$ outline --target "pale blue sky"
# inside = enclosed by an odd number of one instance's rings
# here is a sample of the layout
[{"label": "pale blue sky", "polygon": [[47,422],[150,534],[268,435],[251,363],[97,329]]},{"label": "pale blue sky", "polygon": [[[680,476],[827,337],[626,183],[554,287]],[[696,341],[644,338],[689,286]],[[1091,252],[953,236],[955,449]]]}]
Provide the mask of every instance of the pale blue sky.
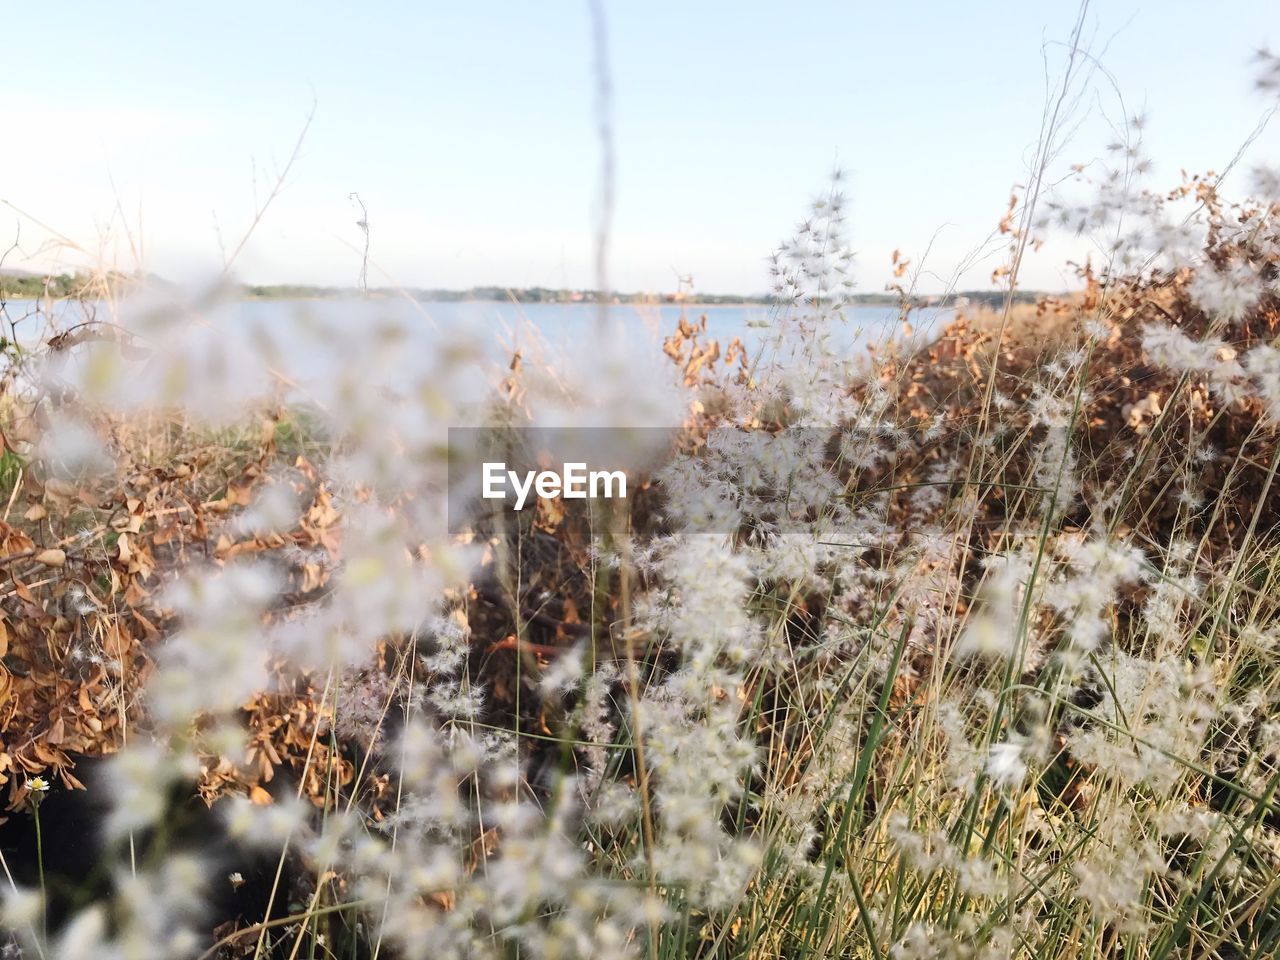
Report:
[{"label": "pale blue sky", "polygon": [[[353,189],[369,206],[374,263],[369,282],[455,288],[481,284],[590,286],[598,153],[594,124],[590,26],[585,3],[248,3],[226,0],[215,4],[68,2],[53,19],[41,4],[7,8],[0,197],[88,248],[99,260],[132,268],[134,257],[115,210],[117,194],[148,269],[177,278],[209,274],[220,265],[215,219],[230,247],[253,219],[255,167],[259,194],[288,153],[315,99],[315,119],[289,182],[236,266],[245,280],[352,284],[359,270]],[[764,258],[793,225],[836,161],[847,169],[860,288],[882,289],[894,247],[917,259],[937,233],[929,263],[945,279],[1001,218],[1011,185],[1024,179],[1044,100],[1044,43],[1068,39],[1077,4],[1020,0],[813,3],[673,2],[607,3],[619,177],[610,280],[619,289],[672,290],[678,270],[707,292],[753,292],[767,287]],[[1179,169],[1222,168],[1268,106],[1253,90],[1249,59],[1258,45],[1280,42],[1275,0],[1094,0],[1089,19],[1093,48],[1114,75],[1129,111],[1148,108],[1150,153],[1171,186]],[[1122,116],[1115,94],[1101,82],[1063,163],[1096,158],[1106,143],[1105,118]],[[1047,244],[1026,275],[1028,285],[1060,288],[1079,245],[1065,240]],[[28,221],[21,230],[27,266],[48,265],[47,233]],[[1280,135],[1273,127],[1253,147],[1256,162],[1280,159]],[[986,260],[961,279],[961,286],[983,287],[994,263]],[[0,245],[8,245],[19,216],[0,206]]]}]

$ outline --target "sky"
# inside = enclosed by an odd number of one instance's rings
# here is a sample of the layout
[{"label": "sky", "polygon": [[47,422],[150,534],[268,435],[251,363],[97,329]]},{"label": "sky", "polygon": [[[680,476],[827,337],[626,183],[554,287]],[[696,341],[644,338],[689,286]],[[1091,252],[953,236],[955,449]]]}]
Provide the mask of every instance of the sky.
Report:
[{"label": "sky", "polygon": [[[293,165],[232,266],[244,282],[355,285],[362,260],[356,191],[369,212],[370,284],[462,289],[478,285],[593,287],[601,159],[592,22],[586,2],[331,2],[181,4],[75,2],[62,5],[55,21],[40,3],[6,8],[5,82],[0,87],[0,250],[18,240],[4,267],[37,270],[100,265],[191,281],[216,274],[253,224],[311,117]],[[672,291],[684,274],[704,293],[755,293],[768,289],[766,257],[788,235],[837,165],[844,169],[860,290],[883,290],[895,248],[922,267],[919,289],[987,288],[1002,249],[983,245],[1003,214],[1013,187],[1026,181],[1044,107],[1079,9],[1073,0],[904,0],[900,2],[603,2],[616,176],[607,281],[614,290]],[[1060,164],[1085,163],[1103,154],[1114,124],[1141,110],[1148,118],[1146,142],[1160,186],[1176,186],[1180,170],[1223,169],[1262,118],[1268,103],[1254,90],[1250,58],[1267,41],[1280,46],[1280,16],[1273,0],[1094,0],[1086,15],[1086,38],[1101,67],[1078,106]],[[1023,286],[1059,290],[1071,284],[1070,260],[1089,252],[1079,239],[1051,237],[1024,272]],[[1272,124],[1251,147],[1252,163],[1280,159],[1280,124]]]}]

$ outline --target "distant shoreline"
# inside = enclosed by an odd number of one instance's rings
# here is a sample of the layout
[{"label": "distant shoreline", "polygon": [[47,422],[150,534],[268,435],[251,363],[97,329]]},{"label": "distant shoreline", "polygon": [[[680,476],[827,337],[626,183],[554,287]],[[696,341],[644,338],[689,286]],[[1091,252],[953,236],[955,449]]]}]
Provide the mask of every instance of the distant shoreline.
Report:
[{"label": "distant shoreline", "polygon": [[[548,300],[526,300],[493,297],[443,296],[417,296],[387,293],[371,293],[367,295],[346,292],[329,294],[266,295],[245,293],[236,298],[241,301],[269,302],[274,301],[334,301],[339,300],[368,301],[409,300],[420,303],[461,303],[494,304],[524,306],[535,305],[585,307],[595,307],[601,305],[594,301]],[[775,306],[775,301],[755,300],[721,300],[707,301],[699,300],[677,301],[646,299],[609,300],[606,306],[699,307],[770,307]]]},{"label": "distant shoreline", "polygon": [[[455,303],[464,302],[533,305],[543,304],[592,306],[600,304],[594,291],[535,287],[517,288],[486,286],[462,290],[411,288],[379,288],[365,292],[351,287],[333,287],[298,284],[240,284],[235,291],[241,301],[366,299],[387,300],[408,298],[417,302]],[[101,284],[79,275],[40,276],[8,273],[0,275],[0,299],[15,300],[74,299],[87,294],[90,300]],[[674,294],[626,293],[613,295],[606,301],[609,305],[700,308],[711,307],[774,307],[778,302],[768,295],[702,294],[686,299]],[[912,309],[965,305],[1003,305],[1007,293],[999,290],[959,291],[949,295],[918,295],[906,297],[905,301]],[[849,298],[852,306],[898,307],[904,303],[904,298],[892,293],[862,293]],[[1014,291],[1013,303],[1034,303],[1049,294],[1042,291]],[[107,280],[126,288],[141,282],[137,277],[119,276]],[[157,287],[172,286],[160,277],[145,278]]]}]

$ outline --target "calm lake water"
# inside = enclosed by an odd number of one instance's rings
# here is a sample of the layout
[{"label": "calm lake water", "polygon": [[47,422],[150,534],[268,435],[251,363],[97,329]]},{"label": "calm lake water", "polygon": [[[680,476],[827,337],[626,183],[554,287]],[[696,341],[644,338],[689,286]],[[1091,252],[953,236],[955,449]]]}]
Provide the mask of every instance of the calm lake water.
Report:
[{"label": "calm lake water", "polygon": [[[344,334],[359,337],[372,321],[391,320],[406,329],[412,338],[430,342],[434,333],[463,330],[487,332],[498,350],[527,344],[532,338],[541,338],[550,350],[573,346],[595,331],[601,314],[597,305],[570,303],[517,304],[486,301],[452,302],[424,302],[399,299],[330,299],[322,300],[250,300],[223,302],[194,312],[208,326],[229,332],[266,331],[284,336],[293,324],[315,320]],[[681,316],[696,324],[705,314],[708,335],[721,340],[723,346],[735,335],[749,346],[759,343],[780,320],[780,309],[762,305],[622,305],[611,305],[607,311],[614,331],[639,346],[658,344],[674,331]],[[54,303],[52,321],[34,301],[10,300],[5,306],[5,317],[16,323],[20,341],[30,343],[92,317],[133,327],[136,311],[152,312],[155,304],[127,305],[116,313],[101,304]],[[901,333],[897,307],[859,306],[847,310],[847,323],[836,332],[836,341],[853,350]],[[916,335],[926,335],[948,311],[927,309],[912,312],[911,323]]]},{"label": "calm lake water", "polygon": [[[519,350],[528,366],[574,376],[589,370],[601,381],[591,386],[599,410],[627,409],[636,384],[656,385],[673,377],[673,369],[661,350],[662,340],[676,329],[682,315],[693,324],[706,317],[707,334],[726,348],[733,337],[741,338],[751,358],[787,315],[771,307],[751,305],[613,305],[608,309],[606,336],[601,336],[599,307],[589,304],[519,304],[488,302],[418,302],[400,299],[232,300],[195,305],[148,296],[132,298],[112,308],[102,304],[56,303],[51,317],[33,301],[6,303],[0,322],[13,323],[19,342],[30,346],[93,318],[135,331],[150,355],[121,387],[137,402],[164,395],[180,382],[193,408],[211,413],[288,385],[297,399],[313,399],[332,410],[347,403],[340,397],[329,396],[352,377],[393,390],[413,390],[424,378],[444,389],[461,405],[480,404],[484,387],[503,377],[513,352]],[[903,336],[897,308],[854,307],[832,333],[833,346],[850,359],[867,356],[867,347]],[[48,381],[72,387],[85,372],[86,351],[75,350],[48,357],[50,363],[31,370]],[[912,313],[913,339],[924,339],[943,317],[944,310]]]},{"label": "calm lake water", "polygon": [[[76,392],[88,381],[110,392],[97,397],[122,409],[175,399],[213,419],[237,416],[252,398],[282,395],[325,411],[342,430],[367,430],[380,421],[421,439],[424,431],[445,429],[411,404],[385,403],[391,397],[447,396],[452,426],[471,425],[492,399],[491,387],[505,377],[513,350],[522,351],[527,369],[549,374],[532,378],[540,426],[560,427],[665,426],[680,419],[678,374],[660,347],[682,318],[697,325],[705,315],[707,334],[725,346],[736,336],[746,344],[749,358],[788,316],[780,311],[756,305],[611,305],[602,337],[599,307],[588,304],[528,304],[386,300],[225,301],[197,306],[140,297],[119,305],[59,303],[48,313],[32,301],[7,303],[0,321],[14,325],[19,342],[33,346],[54,334],[96,319],[138,332],[136,361],[122,376],[103,378],[89,348],[35,354],[42,359],[19,373]],[[832,333],[833,345],[848,358],[866,357],[869,346],[902,337],[901,316],[896,308],[855,307]],[[912,313],[911,322],[916,339],[926,338],[946,312],[935,310]]]}]

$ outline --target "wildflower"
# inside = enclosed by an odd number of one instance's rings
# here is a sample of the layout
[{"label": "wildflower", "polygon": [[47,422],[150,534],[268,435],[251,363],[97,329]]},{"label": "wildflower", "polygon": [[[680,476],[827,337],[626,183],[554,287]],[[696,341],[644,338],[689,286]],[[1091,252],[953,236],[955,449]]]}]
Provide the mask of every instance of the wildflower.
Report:
[{"label": "wildflower", "polygon": [[1022,758],[1023,746],[1010,742],[1002,742],[991,745],[984,772],[1000,787],[1013,787],[1019,784],[1026,775],[1027,767]]},{"label": "wildflower", "polygon": [[80,420],[63,415],[53,419],[41,437],[38,447],[37,454],[54,476],[73,481],[111,470],[113,463],[105,449],[101,438],[93,428]]},{"label": "wildflower", "polygon": [[294,493],[286,483],[278,482],[265,487],[259,494],[253,505],[238,518],[235,526],[238,532],[247,535],[258,535],[287,532],[297,524],[300,506]]},{"label": "wildflower", "polygon": [[39,922],[43,905],[43,899],[37,891],[18,887],[10,887],[6,886],[0,894],[3,899],[0,903],[0,921],[12,930]]},{"label": "wildflower", "polygon": [[966,722],[963,712],[954,703],[944,702],[939,706],[937,724],[947,743],[945,761],[947,781],[951,788],[963,792],[968,792],[974,785],[978,770],[983,766],[984,760],[980,749],[971,743],[966,733]]},{"label": "wildflower", "polygon": [[273,849],[284,843],[307,825],[309,811],[306,801],[295,798],[285,802],[276,802],[264,807],[255,806],[247,797],[236,796],[224,805],[223,812],[228,833],[231,837],[245,841],[251,847]]},{"label": "wildflower", "polygon": [[1019,649],[1018,608],[1022,592],[1022,583],[1028,572],[1025,560],[1013,557],[996,557],[985,562],[991,574],[984,582],[981,589],[983,604],[970,618],[955,650],[960,657],[974,655],[989,659],[1006,659],[1015,655]]},{"label": "wildflower", "polygon": [[1082,329],[1086,337],[1092,340],[1104,341],[1108,339],[1112,332],[1111,326],[1104,320],[1100,318],[1091,318],[1083,323]]},{"label": "wildflower", "polygon": [[1252,266],[1247,263],[1235,262],[1221,271],[1207,268],[1198,271],[1189,288],[1192,297],[1198,307],[1211,316],[1234,322],[1241,321],[1257,302],[1262,293],[1261,281]]},{"label": "wildflower", "polygon": [[1245,365],[1258,390],[1258,394],[1264,403],[1267,415],[1273,422],[1280,422],[1280,350],[1265,343],[1252,349],[1246,357]]},{"label": "wildflower", "polygon": [[1136,913],[1143,900],[1143,890],[1152,874],[1158,875],[1164,872],[1164,865],[1150,848],[1142,846],[1136,848],[1099,851],[1077,862],[1071,870],[1078,883],[1076,892],[1090,907],[1095,916],[1100,919],[1119,923],[1126,931],[1141,932],[1145,920]]},{"label": "wildflower", "polygon": [[28,790],[35,794],[43,794],[50,790],[50,783],[42,777],[37,776],[28,780],[27,785]]},{"label": "wildflower", "polygon": [[112,808],[107,823],[107,832],[115,837],[153,825],[165,814],[168,789],[183,776],[192,772],[183,767],[189,762],[184,755],[170,751],[167,744],[136,740],[114,756],[107,768],[107,778],[111,786]]},{"label": "wildflower", "polygon": [[972,615],[956,648],[957,655],[966,656],[972,654],[989,659],[1007,658],[1016,653],[1018,642],[1018,634],[1014,623],[1006,619],[994,616],[986,610]]},{"label": "wildflower", "polygon": [[59,940],[54,955],[69,960],[89,960],[103,956],[103,946],[107,941],[107,919],[104,907],[100,904],[95,904],[76,915],[66,927]]},{"label": "wildflower", "polygon": [[559,655],[547,668],[539,680],[539,686],[545,696],[552,696],[570,693],[583,680],[584,671],[585,645],[579,645]]},{"label": "wildflower", "polygon": [[1220,340],[1195,341],[1176,328],[1165,324],[1150,324],[1143,329],[1142,342],[1143,349],[1153,362],[1179,372],[1201,372],[1213,366],[1217,352],[1226,345]]}]

